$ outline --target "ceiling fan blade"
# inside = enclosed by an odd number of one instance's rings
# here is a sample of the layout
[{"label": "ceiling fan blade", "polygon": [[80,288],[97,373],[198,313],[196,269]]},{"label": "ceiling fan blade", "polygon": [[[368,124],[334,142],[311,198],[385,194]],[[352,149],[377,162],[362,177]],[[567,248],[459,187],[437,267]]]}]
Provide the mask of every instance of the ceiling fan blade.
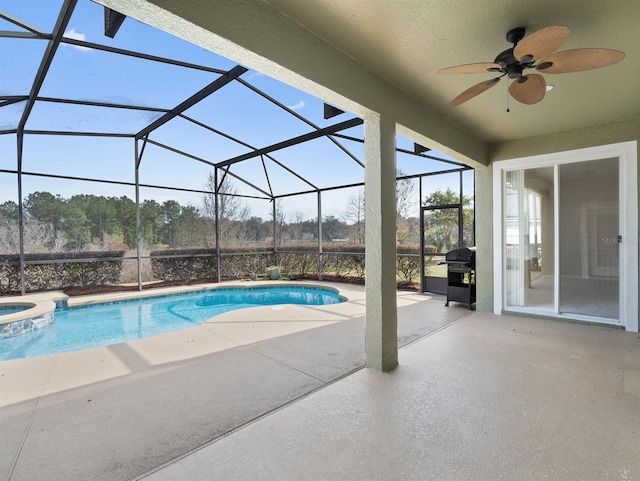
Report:
[{"label": "ceiling fan blade", "polygon": [[439,74],[458,74],[479,73],[498,72],[501,68],[500,64],[493,63],[474,63],[445,68],[436,72]]},{"label": "ceiling fan blade", "polygon": [[487,90],[495,85],[499,82],[500,78],[501,77],[497,77],[488,81],[485,81],[475,85],[464,91],[456,97],[449,103],[448,107],[455,107]]},{"label": "ceiling fan blade", "polygon": [[529,62],[543,58],[555,52],[565,42],[571,30],[566,26],[550,26],[537,31],[526,37],[515,46],[513,52],[514,56],[518,61]]},{"label": "ceiling fan blade", "polygon": [[583,71],[612,65],[623,60],[625,56],[624,52],[607,49],[592,49],[587,48],[583,49],[567,50],[549,56],[535,68],[543,73],[567,73]]},{"label": "ceiling fan blade", "polygon": [[528,79],[523,82],[519,82],[520,79],[514,81],[509,87],[509,91],[513,98],[522,103],[530,105],[540,102],[544,97],[546,93],[546,83],[543,76],[538,74],[532,74],[522,77]]}]

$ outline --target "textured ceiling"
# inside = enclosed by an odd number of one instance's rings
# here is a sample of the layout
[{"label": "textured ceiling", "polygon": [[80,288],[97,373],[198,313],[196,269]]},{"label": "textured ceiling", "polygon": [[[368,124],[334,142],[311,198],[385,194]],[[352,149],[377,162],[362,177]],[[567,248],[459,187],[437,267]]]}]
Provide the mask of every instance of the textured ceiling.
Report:
[{"label": "textured ceiling", "polygon": [[[401,89],[420,100],[483,140],[497,142],[592,126],[640,116],[640,92],[637,85],[640,74],[640,3],[636,0],[617,0],[613,2],[598,0],[539,1],[505,0],[401,0],[392,2],[380,0],[263,0],[268,4]],[[626,57],[621,63],[601,69],[565,74],[544,74],[546,82],[555,86],[540,103],[528,106],[509,98],[505,79],[489,90],[453,109],[446,106],[456,95],[475,84],[493,78],[495,74],[438,75],[436,70],[455,65],[479,62],[492,62],[496,55],[511,46],[505,39],[506,31],[523,25],[528,34],[551,25],[567,25],[572,31],[560,50],[583,48],[605,48],[625,51]]]}]

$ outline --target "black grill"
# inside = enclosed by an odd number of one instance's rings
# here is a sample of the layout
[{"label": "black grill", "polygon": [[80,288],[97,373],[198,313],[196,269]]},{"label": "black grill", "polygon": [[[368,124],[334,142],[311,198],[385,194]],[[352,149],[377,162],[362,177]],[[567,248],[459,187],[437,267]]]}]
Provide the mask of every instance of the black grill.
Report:
[{"label": "black grill", "polygon": [[470,248],[465,247],[452,250],[447,253],[443,262],[447,265],[447,298],[445,306],[448,306],[450,301],[462,302],[467,304],[469,309],[473,309],[472,304],[476,302],[475,267],[475,247]]}]

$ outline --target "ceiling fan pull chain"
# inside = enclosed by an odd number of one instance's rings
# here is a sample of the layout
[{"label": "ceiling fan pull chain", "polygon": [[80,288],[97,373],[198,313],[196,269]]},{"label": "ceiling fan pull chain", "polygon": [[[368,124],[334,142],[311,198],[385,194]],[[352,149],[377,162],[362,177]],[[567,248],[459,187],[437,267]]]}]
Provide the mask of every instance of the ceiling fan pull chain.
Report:
[{"label": "ceiling fan pull chain", "polygon": [[509,91],[509,83],[507,79],[507,82],[505,82],[507,89],[506,87],[507,99],[507,107],[506,112],[508,113],[510,112],[509,103],[509,96],[510,98]]}]

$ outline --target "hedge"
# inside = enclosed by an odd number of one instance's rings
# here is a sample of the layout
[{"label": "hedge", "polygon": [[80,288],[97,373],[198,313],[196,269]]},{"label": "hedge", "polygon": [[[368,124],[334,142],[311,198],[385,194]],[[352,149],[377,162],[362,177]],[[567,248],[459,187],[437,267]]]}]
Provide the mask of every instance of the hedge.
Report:
[{"label": "hedge", "polygon": [[[150,251],[152,272],[154,278],[165,282],[172,281],[212,280],[217,278],[216,249],[189,248],[191,249],[169,249]],[[239,248],[232,251],[222,251],[221,270],[221,278],[236,278],[247,277],[252,274],[260,275],[265,271],[267,266],[274,263],[274,257],[272,253],[264,253],[251,248]]]},{"label": "hedge", "polygon": [[[25,254],[25,289],[30,292],[78,287],[89,289],[100,286],[118,284],[121,274],[124,251],[87,252],[32,254]],[[267,266],[278,264],[284,277],[292,273],[305,277],[320,276],[317,244],[305,246],[296,246],[295,251],[273,252],[258,251],[254,248],[240,248],[221,252],[221,277],[226,279],[233,278],[245,278],[255,275],[259,277],[265,274]],[[217,279],[216,249],[172,249],[168,250],[155,250],[150,253],[153,279],[167,282],[185,282]],[[365,279],[365,249],[363,245],[339,244],[322,253],[322,276]],[[412,283],[420,275],[420,248],[415,245],[398,245],[397,250],[397,277],[402,282]],[[0,255],[0,294],[20,292],[20,257],[16,255]],[[426,252],[435,252],[435,248],[427,245]]]},{"label": "hedge", "polygon": [[[317,245],[295,246],[295,250],[276,253],[259,251],[251,248],[237,249],[230,251],[221,250],[221,278],[246,278],[252,275],[261,276],[265,274],[267,266],[277,264],[281,269],[282,275],[286,276],[290,273],[295,273],[300,276],[311,276],[318,275],[319,262]],[[165,281],[180,281],[211,280],[217,278],[215,249],[172,249],[170,250],[157,250],[150,253],[154,279]],[[365,249],[363,245],[340,244],[331,246],[330,251],[322,252],[322,274],[339,277],[364,279],[365,275]],[[420,247],[415,245],[398,245],[397,250],[397,276],[401,282],[411,282],[420,275]],[[426,252],[435,252],[435,247],[427,245]]]},{"label": "hedge", "polygon": [[[207,249],[167,249],[169,250],[155,251],[151,252],[151,258],[152,273],[155,279],[165,281],[188,281],[200,279],[212,279],[216,277],[216,263],[215,250]],[[156,258],[157,255],[164,256]]]},{"label": "hedge", "polygon": [[[63,289],[69,287],[80,287],[84,289],[89,289],[99,286],[119,283],[122,266],[122,261],[125,251],[86,251],[82,252],[24,254],[25,266],[25,291],[37,291]],[[20,292],[20,257],[17,253],[12,255],[0,255],[0,294]]]}]

